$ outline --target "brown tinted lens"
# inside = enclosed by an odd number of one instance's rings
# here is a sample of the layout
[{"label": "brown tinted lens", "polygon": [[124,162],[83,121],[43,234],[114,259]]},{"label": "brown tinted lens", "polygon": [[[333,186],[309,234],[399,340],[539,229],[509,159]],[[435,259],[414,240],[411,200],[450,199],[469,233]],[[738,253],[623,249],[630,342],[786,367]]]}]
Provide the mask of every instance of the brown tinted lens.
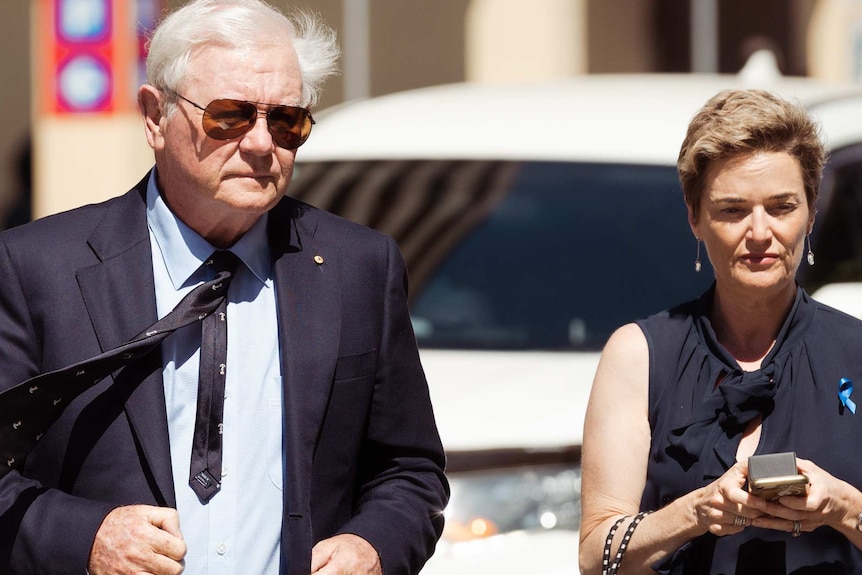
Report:
[{"label": "brown tinted lens", "polygon": [[256,120],[257,112],[256,106],[250,102],[228,99],[219,99],[211,102],[206,107],[202,120],[204,132],[210,137],[219,140],[225,140],[238,137],[250,130]]},{"label": "brown tinted lens", "polygon": [[267,114],[268,128],[277,146],[288,149],[296,149],[306,141],[311,131],[312,121],[310,113],[305,108],[290,106],[277,106],[270,109]]}]

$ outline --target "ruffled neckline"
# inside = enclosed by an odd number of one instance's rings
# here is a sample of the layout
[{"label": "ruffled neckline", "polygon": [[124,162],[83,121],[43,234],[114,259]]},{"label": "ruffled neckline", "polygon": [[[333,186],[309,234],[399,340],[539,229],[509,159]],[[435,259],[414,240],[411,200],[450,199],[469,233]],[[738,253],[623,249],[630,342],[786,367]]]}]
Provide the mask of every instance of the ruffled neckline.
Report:
[{"label": "ruffled neckline", "polygon": [[713,380],[721,382],[709,389],[703,401],[693,409],[691,421],[668,432],[667,454],[687,470],[698,463],[705,481],[719,477],[735,462],[739,439],[747,424],[760,414],[765,419],[774,410],[774,398],[781,385],[790,354],[803,340],[814,320],[816,307],[805,292],[798,286],[796,297],[770,351],[764,358],[759,370],[745,371],[717,339],[709,317],[715,295],[715,284],[698,300],[694,322],[700,344],[713,364],[709,371],[721,375]]}]

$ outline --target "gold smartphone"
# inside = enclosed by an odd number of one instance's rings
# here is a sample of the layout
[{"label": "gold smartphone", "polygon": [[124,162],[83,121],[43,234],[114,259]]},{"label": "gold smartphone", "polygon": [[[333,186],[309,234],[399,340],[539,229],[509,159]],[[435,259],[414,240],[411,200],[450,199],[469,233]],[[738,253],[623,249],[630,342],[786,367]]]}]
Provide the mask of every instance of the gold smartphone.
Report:
[{"label": "gold smartphone", "polygon": [[748,492],[768,500],[773,500],[783,496],[804,496],[807,492],[808,478],[799,472],[794,451],[751,456],[748,460],[749,465]]},{"label": "gold smartphone", "polygon": [[794,496],[805,495],[807,492],[808,478],[802,474],[775,476],[749,480],[749,491],[753,494],[764,499],[770,500],[774,500],[784,496]]}]

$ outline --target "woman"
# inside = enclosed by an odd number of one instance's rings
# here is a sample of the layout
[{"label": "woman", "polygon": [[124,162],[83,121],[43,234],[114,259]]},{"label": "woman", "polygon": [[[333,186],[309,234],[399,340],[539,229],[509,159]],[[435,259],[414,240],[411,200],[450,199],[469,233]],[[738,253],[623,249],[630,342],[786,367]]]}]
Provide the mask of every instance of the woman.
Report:
[{"label": "woman", "polygon": [[[862,463],[862,410],[857,416],[838,397],[848,380],[862,382],[862,322],[811,300],[794,279],[803,254],[813,266],[813,253],[804,246],[814,222],[816,199],[825,156],[816,126],[804,110],[764,91],[727,91],[714,96],[692,120],[679,155],[678,166],[692,230],[698,242],[697,270],[702,241],[715,272],[715,285],[699,299],[619,329],[608,341],[598,368],[588,408],[584,436],[580,564],[583,573],[649,573],[862,573]],[[807,494],[767,501],[746,491],[749,455],[795,451],[799,472],[808,477]]]}]

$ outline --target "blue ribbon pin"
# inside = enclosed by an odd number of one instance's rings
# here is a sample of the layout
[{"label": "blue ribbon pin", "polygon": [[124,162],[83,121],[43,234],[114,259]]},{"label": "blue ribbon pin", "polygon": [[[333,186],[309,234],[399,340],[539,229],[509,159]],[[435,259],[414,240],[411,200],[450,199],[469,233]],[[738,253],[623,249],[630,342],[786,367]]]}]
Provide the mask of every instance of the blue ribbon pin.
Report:
[{"label": "blue ribbon pin", "polygon": [[841,402],[844,406],[850,410],[853,415],[856,411],[856,405],[854,401],[849,398],[853,391],[853,382],[847,378],[840,378],[838,395]]}]

